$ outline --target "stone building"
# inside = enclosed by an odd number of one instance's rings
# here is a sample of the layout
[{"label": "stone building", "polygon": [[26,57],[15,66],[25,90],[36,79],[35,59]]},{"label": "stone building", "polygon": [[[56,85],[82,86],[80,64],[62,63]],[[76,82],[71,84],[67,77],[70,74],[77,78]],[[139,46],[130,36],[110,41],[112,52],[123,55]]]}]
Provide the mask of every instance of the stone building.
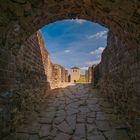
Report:
[{"label": "stone building", "polygon": [[77,67],[72,67],[71,70],[71,82],[73,83],[79,80],[80,78],[80,69]]}]

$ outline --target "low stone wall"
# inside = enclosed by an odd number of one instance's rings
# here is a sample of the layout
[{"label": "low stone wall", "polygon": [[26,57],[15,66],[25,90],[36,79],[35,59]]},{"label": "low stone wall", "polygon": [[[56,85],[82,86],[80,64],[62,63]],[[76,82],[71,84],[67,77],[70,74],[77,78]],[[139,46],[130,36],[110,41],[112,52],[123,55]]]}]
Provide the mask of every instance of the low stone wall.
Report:
[{"label": "low stone wall", "polygon": [[114,105],[116,111],[123,116],[124,119],[130,127],[134,132],[138,131],[137,125],[140,123],[138,121],[140,117],[140,103],[139,105],[140,97],[140,47],[130,46],[124,45],[121,41],[120,42],[116,36],[114,36],[112,32],[108,32],[107,46],[104,51],[103,50],[101,64],[100,64],[93,70],[99,73],[98,80],[100,80],[100,86],[102,94],[106,95],[109,99]]}]

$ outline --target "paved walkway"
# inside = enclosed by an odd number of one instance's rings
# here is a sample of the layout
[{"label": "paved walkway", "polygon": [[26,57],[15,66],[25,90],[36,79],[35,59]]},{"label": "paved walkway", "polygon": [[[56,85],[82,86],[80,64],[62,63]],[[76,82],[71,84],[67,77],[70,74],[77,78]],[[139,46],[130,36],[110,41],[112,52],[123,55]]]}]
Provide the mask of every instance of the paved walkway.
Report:
[{"label": "paved walkway", "polygon": [[99,95],[96,91],[89,89],[91,88],[87,85],[72,85],[74,86],[69,86],[62,89],[56,90],[55,90],[46,103],[45,108],[38,116],[30,125],[26,125],[18,130],[17,137],[18,140],[129,140],[129,137],[127,135],[126,130],[124,126],[116,123],[114,121],[116,116],[112,113],[113,111],[111,106],[107,101],[107,100],[99,96]]}]

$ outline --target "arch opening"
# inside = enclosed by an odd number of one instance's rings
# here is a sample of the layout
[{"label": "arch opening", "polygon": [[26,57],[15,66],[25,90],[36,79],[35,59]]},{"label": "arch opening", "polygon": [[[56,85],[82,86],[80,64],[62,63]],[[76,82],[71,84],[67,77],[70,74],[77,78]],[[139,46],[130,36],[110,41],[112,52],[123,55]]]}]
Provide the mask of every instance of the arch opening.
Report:
[{"label": "arch opening", "polygon": [[[83,19],[94,21],[108,28],[109,29],[109,33],[107,41],[107,46],[102,55],[101,64],[96,67],[95,72],[97,77],[97,86],[101,85],[101,92],[109,98],[113,102],[115,107],[123,114],[130,125],[136,127],[135,122],[140,115],[139,108],[139,93],[140,77],[139,73],[140,51],[140,29],[140,1],[132,0],[133,1],[122,0],[124,1],[112,0],[107,1],[105,0],[75,0],[57,0],[47,1],[43,0],[39,1],[21,1],[14,0],[9,1],[0,1],[0,32],[1,30],[0,39],[0,83],[0,93],[7,101],[7,95],[17,97],[21,95],[26,95],[25,90],[29,88],[34,94],[37,90],[43,93],[47,90],[41,87],[48,85],[45,75],[41,71],[45,68],[38,63],[34,63],[37,59],[44,64],[42,54],[47,58],[47,56],[43,53],[43,49],[38,48],[40,51],[40,55],[36,52],[36,48],[30,47],[25,47],[26,51],[24,49],[26,40],[39,47],[38,41],[35,43],[32,39],[27,40],[31,35],[35,40],[39,39],[32,33],[35,33],[39,37],[35,32],[46,24],[48,24],[61,19],[70,19],[74,18]],[[36,85],[36,81],[40,82],[38,89],[34,90],[33,89]],[[27,71],[29,66],[34,71]],[[23,64],[24,68],[19,66],[19,64]],[[28,82],[33,82],[30,86]],[[16,102],[16,106],[20,102]],[[2,107],[4,105],[2,101]]]}]

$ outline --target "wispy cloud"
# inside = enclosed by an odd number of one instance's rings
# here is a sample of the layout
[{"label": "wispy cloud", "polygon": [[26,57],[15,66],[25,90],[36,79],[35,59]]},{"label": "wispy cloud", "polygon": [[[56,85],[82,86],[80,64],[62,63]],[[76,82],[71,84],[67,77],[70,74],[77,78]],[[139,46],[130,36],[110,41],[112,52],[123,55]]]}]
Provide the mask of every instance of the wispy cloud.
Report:
[{"label": "wispy cloud", "polygon": [[86,20],[80,19],[73,19],[70,21],[74,22],[78,24],[82,24],[86,22]]},{"label": "wispy cloud", "polygon": [[[77,67],[81,68],[81,72],[84,73],[88,66],[99,63],[101,58],[101,54],[103,49],[106,45],[106,39],[102,38],[106,35],[104,35],[107,30],[105,28],[82,19],[72,19],[74,20],[69,20],[58,22],[51,24],[47,25],[46,27],[41,30],[46,43],[46,47],[50,53],[50,56],[53,63],[56,63],[61,64],[65,66],[65,68],[69,69],[74,66],[79,66]],[[88,37],[85,35],[94,35],[95,38],[91,39],[89,39],[93,37],[86,38]],[[97,39],[98,35],[101,38]]]},{"label": "wispy cloud", "polygon": [[66,53],[72,52],[69,50],[64,50],[65,54]]},{"label": "wispy cloud", "polygon": [[89,61],[85,62],[86,65],[90,65],[91,67],[91,65],[100,63],[100,59],[96,59],[98,60]]},{"label": "wispy cloud", "polygon": [[96,49],[95,50],[90,52],[91,55],[93,55],[94,59],[93,61],[87,61],[86,63],[87,65],[98,64],[101,60],[101,55],[104,49],[104,47],[100,47]]},{"label": "wispy cloud", "polygon": [[87,70],[89,68],[85,66],[80,68],[82,70]]},{"label": "wispy cloud", "polygon": [[90,54],[95,55],[101,55],[102,51],[103,53],[104,47],[100,47],[95,50],[90,52]]},{"label": "wispy cloud", "polygon": [[88,39],[97,38],[97,39],[100,38],[106,38],[107,36],[107,31],[105,30],[103,31],[97,32],[96,34],[90,35],[87,36]]}]

